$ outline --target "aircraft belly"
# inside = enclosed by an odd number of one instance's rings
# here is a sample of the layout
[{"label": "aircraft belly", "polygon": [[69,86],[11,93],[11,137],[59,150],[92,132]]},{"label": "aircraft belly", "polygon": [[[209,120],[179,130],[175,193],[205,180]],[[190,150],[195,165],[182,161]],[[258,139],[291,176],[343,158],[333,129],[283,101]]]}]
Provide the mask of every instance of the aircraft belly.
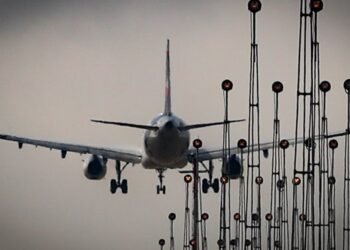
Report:
[{"label": "aircraft belly", "polygon": [[179,137],[174,138],[162,137],[148,137],[145,143],[145,151],[149,159],[159,167],[173,168],[177,168],[184,167],[187,163],[187,158],[186,156],[188,143],[188,139]]}]

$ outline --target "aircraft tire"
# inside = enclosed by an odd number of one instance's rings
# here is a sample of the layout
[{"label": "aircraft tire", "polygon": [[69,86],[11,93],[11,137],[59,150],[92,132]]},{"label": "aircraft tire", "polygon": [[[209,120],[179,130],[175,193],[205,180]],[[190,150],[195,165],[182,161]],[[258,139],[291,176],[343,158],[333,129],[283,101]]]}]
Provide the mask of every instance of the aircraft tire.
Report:
[{"label": "aircraft tire", "polygon": [[110,183],[110,191],[113,195],[116,191],[117,189],[117,183],[115,179],[112,179]]},{"label": "aircraft tire", "polygon": [[208,179],[203,179],[202,184],[202,189],[203,193],[206,193],[204,194],[208,193],[209,185]]},{"label": "aircraft tire", "polygon": [[212,186],[215,193],[218,193],[219,191],[219,181],[216,177],[216,179],[214,179],[213,184]]},{"label": "aircraft tire", "polygon": [[125,179],[123,180],[122,181],[121,186],[122,192],[123,194],[127,194],[128,192],[128,183],[126,179]]}]

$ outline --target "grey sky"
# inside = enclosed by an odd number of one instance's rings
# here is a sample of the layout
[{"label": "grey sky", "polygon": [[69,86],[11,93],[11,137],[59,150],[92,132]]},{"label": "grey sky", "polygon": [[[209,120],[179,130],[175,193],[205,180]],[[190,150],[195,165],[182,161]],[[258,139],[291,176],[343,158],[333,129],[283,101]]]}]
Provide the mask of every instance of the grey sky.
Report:
[{"label": "grey sky", "polygon": [[[222,80],[228,78],[234,81],[234,89],[230,95],[230,116],[235,119],[247,118],[250,37],[247,1],[222,0],[218,1],[204,0],[171,1],[167,0],[134,1],[0,1],[0,132],[30,137],[96,145],[138,147],[142,146],[142,131],[132,129],[92,124],[88,120],[92,118],[144,123],[163,110],[163,94],[166,39],[171,39],[171,72],[174,112],[188,123],[216,121],[223,119],[223,103],[220,85]],[[129,179],[129,195],[110,195],[109,180],[114,177],[113,163],[109,162],[109,171],[105,180],[93,183],[84,178],[82,168],[82,156],[71,154],[62,161],[59,152],[26,146],[19,152],[16,144],[0,141],[0,249],[116,249],[120,250],[157,249],[158,238],[166,238],[168,247],[169,224],[167,217],[171,211],[177,214],[175,235],[177,247],[181,246],[184,204],[184,186],[181,175],[174,171],[169,171],[166,176],[167,196],[157,196],[155,187],[157,183],[156,174],[139,166],[128,168],[123,176]],[[262,12],[258,14],[258,34],[260,65],[262,124],[262,141],[270,141],[272,131],[272,81],[279,80],[283,82],[285,91],[281,94],[281,107],[282,137],[294,137],[295,110],[299,1],[281,0],[264,0]],[[321,46],[321,78],[332,82],[332,90],[328,96],[330,127],[332,131],[344,130],[346,120],[346,98],[342,84],[349,77],[350,2],[346,0],[324,1],[326,7],[319,15],[319,39]],[[219,196],[211,193],[204,197],[205,210],[210,213],[209,249],[214,249],[218,238]],[[192,138],[200,136],[205,146],[214,147],[221,144],[221,128],[209,128],[193,131]],[[338,184],[337,209],[341,205],[342,145],[338,151],[337,170]],[[233,141],[246,136],[247,123],[233,125]],[[263,160],[263,175],[266,179],[270,172],[270,160]],[[340,228],[341,214],[338,209],[337,223]],[[269,190],[267,180],[264,187]]]}]

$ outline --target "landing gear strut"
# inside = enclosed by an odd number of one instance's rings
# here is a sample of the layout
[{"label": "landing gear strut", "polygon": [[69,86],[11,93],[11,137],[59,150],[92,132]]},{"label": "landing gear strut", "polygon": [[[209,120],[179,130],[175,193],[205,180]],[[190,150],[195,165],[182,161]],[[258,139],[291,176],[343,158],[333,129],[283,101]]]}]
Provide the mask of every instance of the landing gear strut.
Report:
[{"label": "landing gear strut", "polygon": [[123,171],[127,166],[130,163],[125,163],[125,164],[122,168],[120,161],[119,162],[117,159],[115,169],[116,167],[117,181],[116,179],[112,179],[110,183],[110,190],[112,194],[116,193],[117,189],[120,188],[123,194],[127,194],[128,192],[128,183],[126,179],[121,180],[121,175]]},{"label": "landing gear strut", "polygon": [[160,194],[162,192],[164,195],[166,192],[166,186],[164,185],[163,184],[164,175],[163,174],[165,170],[166,169],[157,169],[156,171],[158,172],[158,176],[160,184],[158,185],[157,186],[157,194]]}]

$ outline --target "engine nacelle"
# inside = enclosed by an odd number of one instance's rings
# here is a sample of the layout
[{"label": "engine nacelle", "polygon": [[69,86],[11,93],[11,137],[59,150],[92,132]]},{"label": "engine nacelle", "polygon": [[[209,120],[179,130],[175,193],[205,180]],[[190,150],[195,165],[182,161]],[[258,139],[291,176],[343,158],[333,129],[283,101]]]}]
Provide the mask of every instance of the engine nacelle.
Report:
[{"label": "engine nacelle", "polygon": [[106,162],[101,156],[93,155],[91,156],[85,160],[84,169],[84,174],[86,177],[87,178],[91,180],[99,180],[105,177],[107,171]]},{"label": "engine nacelle", "polygon": [[225,166],[222,170],[223,175],[226,176],[231,179],[236,179],[242,176],[243,172],[243,167],[241,164],[241,159],[236,155],[234,154],[229,157],[229,158],[226,162]]}]

